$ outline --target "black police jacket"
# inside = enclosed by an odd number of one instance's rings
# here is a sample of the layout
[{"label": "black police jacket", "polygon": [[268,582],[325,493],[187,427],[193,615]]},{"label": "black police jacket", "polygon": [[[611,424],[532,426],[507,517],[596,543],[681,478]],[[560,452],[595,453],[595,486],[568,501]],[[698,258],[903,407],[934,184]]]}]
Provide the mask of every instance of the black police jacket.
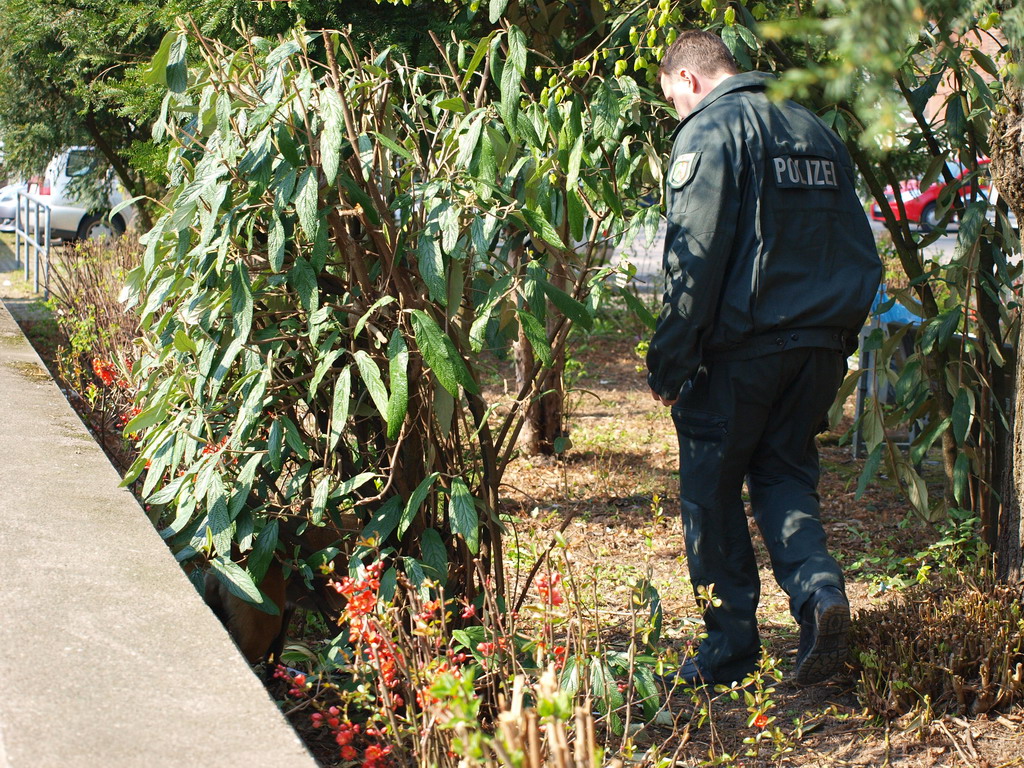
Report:
[{"label": "black police jacket", "polygon": [[862,326],[878,287],[882,272],[872,232],[855,189],[853,164],[841,140],[812,112],[792,102],[772,102],[765,93],[772,75],[754,72],[732,76],[714,88],[678,126],[666,176],[667,231],[664,255],[667,291],[647,357],[649,386],[665,399],[674,399],[703,362],[719,358],[750,358],[798,346],[848,347]]}]

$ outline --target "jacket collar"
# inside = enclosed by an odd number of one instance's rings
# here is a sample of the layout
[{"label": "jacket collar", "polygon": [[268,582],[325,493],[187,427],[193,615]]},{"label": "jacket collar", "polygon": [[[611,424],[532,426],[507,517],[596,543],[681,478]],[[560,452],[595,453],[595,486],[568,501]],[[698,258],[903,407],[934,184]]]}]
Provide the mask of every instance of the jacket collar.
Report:
[{"label": "jacket collar", "polygon": [[723,81],[704,97],[689,115],[681,120],[673,132],[672,139],[683,126],[697,114],[728,93],[747,90],[765,90],[771,81],[775,80],[775,75],[768,73],[753,71],[734,75]]}]

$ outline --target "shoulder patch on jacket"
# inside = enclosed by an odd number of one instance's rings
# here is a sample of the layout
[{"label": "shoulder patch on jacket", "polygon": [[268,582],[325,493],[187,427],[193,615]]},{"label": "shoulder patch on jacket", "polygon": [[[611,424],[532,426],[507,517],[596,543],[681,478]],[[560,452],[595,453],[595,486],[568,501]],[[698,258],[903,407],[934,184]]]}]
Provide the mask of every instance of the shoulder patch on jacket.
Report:
[{"label": "shoulder patch on jacket", "polygon": [[676,158],[671,167],[668,177],[668,184],[672,187],[678,189],[685,185],[692,177],[698,161],[700,152],[682,153]]}]

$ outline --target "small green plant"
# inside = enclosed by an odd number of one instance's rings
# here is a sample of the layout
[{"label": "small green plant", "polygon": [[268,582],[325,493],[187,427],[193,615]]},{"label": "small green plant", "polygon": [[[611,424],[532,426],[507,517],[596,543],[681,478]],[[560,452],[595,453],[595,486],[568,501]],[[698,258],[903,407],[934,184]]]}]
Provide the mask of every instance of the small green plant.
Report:
[{"label": "small green plant", "polygon": [[[979,535],[979,518],[970,511],[952,508],[947,519],[934,525],[939,537],[923,549],[911,555],[897,552],[898,542],[891,540],[880,543],[852,561],[846,568],[848,573],[855,574],[868,583],[872,593],[926,584],[938,578],[955,577],[963,569],[984,563],[989,550]],[[909,516],[900,523],[901,531],[915,521]]]}]

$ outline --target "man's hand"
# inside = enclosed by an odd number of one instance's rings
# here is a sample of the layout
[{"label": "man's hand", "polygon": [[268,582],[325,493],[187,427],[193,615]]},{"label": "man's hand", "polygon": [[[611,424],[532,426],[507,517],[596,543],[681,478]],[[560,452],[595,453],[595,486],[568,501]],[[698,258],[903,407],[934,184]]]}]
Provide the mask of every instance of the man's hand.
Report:
[{"label": "man's hand", "polygon": [[656,392],[653,390],[651,390],[651,394],[653,399],[658,402],[667,407],[672,406],[676,402],[677,398],[673,398],[672,400],[668,400],[662,397]]}]

